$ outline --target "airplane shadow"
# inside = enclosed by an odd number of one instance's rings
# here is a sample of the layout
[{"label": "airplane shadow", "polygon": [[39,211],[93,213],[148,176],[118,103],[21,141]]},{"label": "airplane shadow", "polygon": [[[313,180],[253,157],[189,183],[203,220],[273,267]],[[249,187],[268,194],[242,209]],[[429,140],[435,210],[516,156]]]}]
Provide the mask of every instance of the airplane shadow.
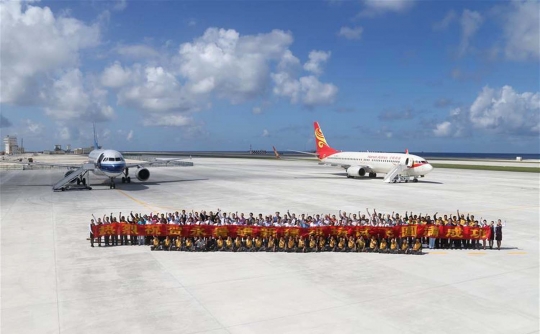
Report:
[{"label": "airplane shadow", "polygon": [[[334,177],[326,176],[328,177],[320,176],[302,176],[300,177],[293,177],[296,179],[337,179]],[[367,177],[357,177],[350,180],[366,181],[364,182],[376,180],[380,181],[384,180],[384,177],[377,177],[373,178]],[[347,178],[347,173],[318,173],[316,174],[323,175],[331,175],[338,176],[343,178]],[[442,183],[443,182],[422,180],[423,179],[419,178],[417,183],[434,184],[444,184]],[[412,183],[414,182],[409,182]]]},{"label": "airplane shadow", "polygon": [[[149,186],[153,186],[165,184],[170,183],[178,183],[198,181],[202,181],[209,180],[206,178],[199,179],[195,179],[173,180],[155,181],[147,182],[138,182],[136,181],[132,183],[126,183],[116,182],[116,189],[129,192],[130,191],[138,191],[145,190],[149,188]],[[110,185],[107,181],[102,183],[94,184],[91,185],[94,190],[110,190],[108,186]]]},{"label": "airplane shadow", "polygon": [[[132,183],[126,183],[116,182],[116,189],[120,190],[129,191],[138,191],[147,189],[151,186],[164,184],[171,183],[177,183],[197,181],[202,181],[209,180],[206,178],[202,178],[200,179],[171,180],[158,181],[144,182],[135,181]],[[109,190],[109,182],[104,180],[102,183],[90,182],[90,187],[92,187],[92,190]],[[51,184],[19,184],[13,186],[22,187],[51,187]],[[71,188],[73,189],[66,190],[66,192],[73,191],[86,191],[89,189],[81,188]]]}]

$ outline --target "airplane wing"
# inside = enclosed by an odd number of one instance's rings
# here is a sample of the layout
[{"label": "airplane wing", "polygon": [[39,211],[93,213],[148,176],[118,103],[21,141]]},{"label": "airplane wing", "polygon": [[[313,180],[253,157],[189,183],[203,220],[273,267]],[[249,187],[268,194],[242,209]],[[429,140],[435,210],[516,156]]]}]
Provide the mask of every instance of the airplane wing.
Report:
[{"label": "airplane wing", "polygon": [[139,167],[150,166],[155,164],[159,164],[163,163],[167,164],[176,162],[184,160],[191,159],[191,157],[187,158],[155,158],[154,160],[141,162],[133,163],[126,163],[126,168]]},{"label": "airplane wing", "polygon": [[81,167],[84,163],[82,164],[69,164],[53,163],[33,162],[11,162],[27,166],[39,166],[56,167],[72,169],[77,169]]},{"label": "airplane wing", "polygon": [[299,153],[305,154],[307,155],[318,156],[318,154],[317,153],[309,152],[301,151],[291,150],[287,150],[287,151]]}]

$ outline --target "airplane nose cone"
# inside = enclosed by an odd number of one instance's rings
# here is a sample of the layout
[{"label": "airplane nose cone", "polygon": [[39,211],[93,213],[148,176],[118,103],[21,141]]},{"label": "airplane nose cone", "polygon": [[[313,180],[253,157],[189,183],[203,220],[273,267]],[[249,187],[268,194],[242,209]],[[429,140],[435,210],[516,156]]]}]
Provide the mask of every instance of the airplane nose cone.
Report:
[{"label": "airplane nose cone", "polygon": [[427,172],[429,172],[433,170],[433,168],[431,164],[427,164],[426,167]]}]

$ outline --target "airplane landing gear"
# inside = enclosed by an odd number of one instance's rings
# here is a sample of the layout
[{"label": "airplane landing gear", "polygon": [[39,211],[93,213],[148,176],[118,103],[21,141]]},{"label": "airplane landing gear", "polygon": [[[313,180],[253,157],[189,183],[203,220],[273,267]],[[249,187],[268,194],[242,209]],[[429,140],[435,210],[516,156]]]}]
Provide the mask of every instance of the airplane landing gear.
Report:
[{"label": "airplane landing gear", "polygon": [[417,181],[418,183],[418,178],[413,178],[412,182],[416,183]]},{"label": "airplane landing gear", "polygon": [[116,189],[115,183],[114,182],[114,178],[111,177],[110,180],[110,189]]},{"label": "airplane landing gear", "polygon": [[369,175],[369,178],[376,178],[376,175],[378,174],[374,173],[369,173],[368,177]]},{"label": "airplane landing gear", "polygon": [[124,175],[121,180],[122,180],[122,183],[129,183],[131,182],[131,178],[127,175],[129,175],[129,170],[127,167],[124,171]]}]

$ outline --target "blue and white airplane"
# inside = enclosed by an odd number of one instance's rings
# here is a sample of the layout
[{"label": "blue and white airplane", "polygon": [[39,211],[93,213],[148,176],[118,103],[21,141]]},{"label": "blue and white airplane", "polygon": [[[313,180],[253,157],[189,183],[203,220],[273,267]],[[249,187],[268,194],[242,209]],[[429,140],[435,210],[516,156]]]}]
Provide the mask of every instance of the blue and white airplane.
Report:
[{"label": "blue and white airplane", "polygon": [[87,180],[85,176],[90,172],[96,175],[108,177],[110,180],[110,189],[115,189],[116,185],[114,179],[121,176],[122,183],[130,183],[129,168],[136,168],[135,177],[140,181],[147,181],[150,176],[149,170],[144,166],[149,166],[153,164],[183,160],[178,158],[164,159],[156,159],[152,161],[133,163],[127,163],[120,152],[112,149],[102,149],[98,144],[94,126],[94,149],[88,155],[89,160],[81,165],[58,164],[34,162],[30,164],[69,168],[70,170],[66,172],[63,179],[59,181],[53,186],[53,190],[59,190],[63,191],[74,187],[75,183],[80,187],[91,189],[87,184]]}]

